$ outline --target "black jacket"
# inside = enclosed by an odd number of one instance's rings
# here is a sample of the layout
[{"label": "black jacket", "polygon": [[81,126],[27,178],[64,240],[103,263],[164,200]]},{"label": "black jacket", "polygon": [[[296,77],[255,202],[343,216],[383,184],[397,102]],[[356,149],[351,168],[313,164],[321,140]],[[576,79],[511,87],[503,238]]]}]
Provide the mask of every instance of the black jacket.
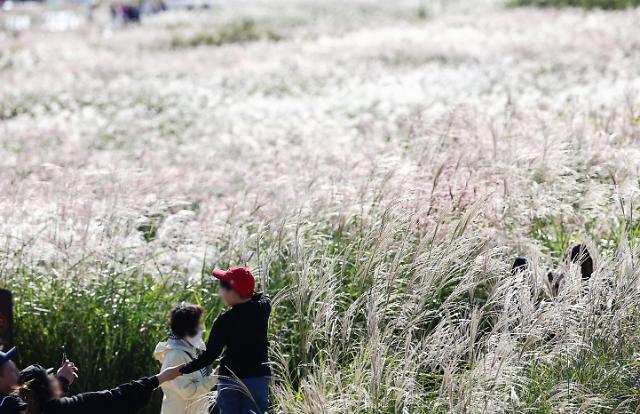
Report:
[{"label": "black jacket", "polygon": [[[22,400],[22,398],[16,395],[10,395],[0,394],[0,414],[20,414],[24,412],[27,408],[27,403]],[[61,376],[57,376],[58,380],[60,383],[62,390],[65,395],[69,392],[70,385],[69,381],[65,378]]]},{"label": "black jacket", "polygon": [[42,414],[131,414],[135,413],[144,407],[150,399],[153,392],[159,385],[158,378],[154,377],[145,378],[122,385],[114,389],[96,392],[89,392],[76,395],[74,396],[48,400],[42,407]]},{"label": "black jacket", "polygon": [[256,293],[249,301],[234,306],[219,316],[215,321],[207,342],[206,350],[181,370],[186,374],[196,371],[211,364],[224,352],[220,364],[220,375],[232,377],[234,374],[240,378],[270,376],[270,369],[268,365],[268,349],[269,345],[267,337],[268,323],[271,311],[271,304],[269,298],[261,293]]},{"label": "black jacket", "polygon": [[0,394],[0,414],[17,414],[21,413],[26,409],[27,405],[20,397],[12,395],[8,395]]}]

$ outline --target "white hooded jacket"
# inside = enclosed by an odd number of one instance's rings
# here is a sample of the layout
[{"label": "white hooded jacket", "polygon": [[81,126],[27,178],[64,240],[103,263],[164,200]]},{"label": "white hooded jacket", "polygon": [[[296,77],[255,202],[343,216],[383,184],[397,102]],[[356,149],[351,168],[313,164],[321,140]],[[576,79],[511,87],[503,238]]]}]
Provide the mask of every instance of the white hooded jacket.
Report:
[{"label": "white hooded jacket", "polygon": [[[204,412],[208,404],[204,395],[211,391],[218,381],[214,375],[204,376],[200,370],[190,374],[186,374],[161,385],[164,394],[161,414],[198,414]],[[154,352],[154,357],[162,363],[162,369],[187,363],[196,357],[199,350],[204,349],[205,345],[203,341],[195,347],[184,340],[178,339],[170,339],[166,342],[158,343]]]}]

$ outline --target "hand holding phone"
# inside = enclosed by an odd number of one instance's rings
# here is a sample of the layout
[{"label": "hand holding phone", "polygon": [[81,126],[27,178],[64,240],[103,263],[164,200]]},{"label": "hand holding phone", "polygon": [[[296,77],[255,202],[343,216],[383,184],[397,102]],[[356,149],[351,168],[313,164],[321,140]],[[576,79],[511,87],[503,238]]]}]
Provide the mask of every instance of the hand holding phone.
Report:
[{"label": "hand holding phone", "polygon": [[78,369],[73,362],[69,361],[66,353],[65,346],[62,346],[62,363],[61,367],[57,370],[57,375],[62,377],[68,380],[69,384],[72,384],[78,377]]},{"label": "hand holding phone", "polygon": [[57,376],[60,376],[68,380],[69,384],[72,384],[78,377],[78,370],[76,366],[75,366],[73,362],[67,362],[60,367],[57,372]]}]

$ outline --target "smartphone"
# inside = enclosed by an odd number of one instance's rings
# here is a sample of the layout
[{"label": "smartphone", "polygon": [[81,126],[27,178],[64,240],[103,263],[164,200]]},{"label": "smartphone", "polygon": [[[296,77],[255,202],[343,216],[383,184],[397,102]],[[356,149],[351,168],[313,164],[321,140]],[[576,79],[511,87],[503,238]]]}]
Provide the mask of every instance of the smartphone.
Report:
[{"label": "smartphone", "polygon": [[62,360],[63,364],[69,362],[69,360],[67,356],[66,350],[64,344],[62,347]]}]

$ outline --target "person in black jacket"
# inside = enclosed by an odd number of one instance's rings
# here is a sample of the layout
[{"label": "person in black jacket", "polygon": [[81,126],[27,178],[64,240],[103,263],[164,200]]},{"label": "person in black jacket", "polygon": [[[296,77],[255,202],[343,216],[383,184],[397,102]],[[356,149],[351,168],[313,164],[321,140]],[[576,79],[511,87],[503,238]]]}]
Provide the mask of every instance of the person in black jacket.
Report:
[{"label": "person in black jacket", "polygon": [[22,412],[26,409],[26,403],[16,395],[14,393],[18,383],[18,370],[13,360],[15,358],[17,351],[15,347],[5,353],[0,350],[0,414],[18,414]]},{"label": "person in black jacket", "polygon": [[[16,354],[16,348],[12,348],[9,352],[5,353],[0,351],[0,414],[22,414],[27,408],[27,403],[17,395],[17,391],[19,380],[19,372],[13,361]],[[78,370],[73,363],[69,361],[65,361],[55,375],[52,367],[47,371],[53,394],[57,397],[63,397],[68,391],[69,387],[77,377]]]},{"label": "person in black jacket", "polygon": [[271,311],[271,303],[266,295],[255,292],[255,280],[250,270],[244,267],[233,267],[226,271],[214,269],[212,273],[220,282],[219,293],[226,305],[231,307],[219,316],[214,323],[206,346],[206,350],[182,369],[183,374],[191,373],[210,365],[222,354],[219,372],[221,377],[218,385],[217,406],[221,414],[246,414],[253,413],[264,414],[268,408],[268,387],[270,375],[270,368],[268,364],[268,323]]},{"label": "person in black jacket", "polygon": [[20,372],[20,381],[21,385],[19,392],[28,405],[27,414],[134,414],[147,404],[151,397],[152,393],[160,384],[177,378],[180,374],[181,366],[167,368],[155,376],[142,378],[136,381],[121,385],[111,390],[83,393],[70,397],[57,397],[46,369],[39,365],[32,365]]}]

